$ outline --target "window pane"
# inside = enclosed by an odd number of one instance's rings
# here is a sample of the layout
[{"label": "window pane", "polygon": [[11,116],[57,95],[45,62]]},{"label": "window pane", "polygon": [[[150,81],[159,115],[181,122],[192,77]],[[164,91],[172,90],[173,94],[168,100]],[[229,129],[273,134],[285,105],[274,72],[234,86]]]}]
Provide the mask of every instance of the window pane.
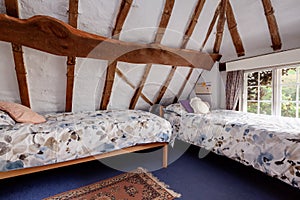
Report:
[{"label": "window pane", "polygon": [[250,100],[258,100],[258,87],[248,87],[247,94],[248,92],[247,99]]},{"label": "window pane", "polygon": [[258,103],[256,102],[247,102],[247,112],[253,113],[257,113],[258,105]]},{"label": "window pane", "polygon": [[261,86],[260,89],[260,100],[271,100],[272,98],[272,87],[268,86]]},{"label": "window pane", "polygon": [[285,103],[281,103],[281,116],[290,117],[296,117],[296,103],[288,102],[283,102]]},{"label": "window pane", "polygon": [[272,71],[270,70],[265,70],[267,71],[262,71],[258,74],[260,74],[260,85],[271,85],[272,81]]},{"label": "window pane", "polygon": [[295,68],[297,69],[298,77],[298,78],[297,82],[300,83],[300,67]]},{"label": "window pane", "polygon": [[260,105],[260,114],[262,114],[271,115],[272,111],[272,106],[271,102],[261,102]]},{"label": "window pane", "polygon": [[249,86],[257,86],[258,84],[258,72],[254,72],[252,73],[248,73],[248,76],[247,81],[248,79],[247,84]]},{"label": "window pane", "polygon": [[296,83],[297,79],[296,81],[297,78],[296,73],[296,68],[288,68],[286,69],[282,69],[282,75],[281,80],[282,84]]},{"label": "window pane", "polygon": [[291,85],[287,86],[282,86],[281,89],[281,99],[283,100],[292,101],[296,101],[296,92],[297,88],[296,85]]}]

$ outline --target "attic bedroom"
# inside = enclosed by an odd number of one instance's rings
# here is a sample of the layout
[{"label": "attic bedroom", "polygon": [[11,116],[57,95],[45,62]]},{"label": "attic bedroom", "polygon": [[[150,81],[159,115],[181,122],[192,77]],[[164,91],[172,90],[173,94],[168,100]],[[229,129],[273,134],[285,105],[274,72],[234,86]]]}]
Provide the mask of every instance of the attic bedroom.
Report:
[{"label": "attic bedroom", "polygon": [[298,12],[300,7],[298,0],[251,0],[247,1],[227,0],[89,0],[0,0],[0,199],[203,199],[295,199],[300,197],[300,19]]}]

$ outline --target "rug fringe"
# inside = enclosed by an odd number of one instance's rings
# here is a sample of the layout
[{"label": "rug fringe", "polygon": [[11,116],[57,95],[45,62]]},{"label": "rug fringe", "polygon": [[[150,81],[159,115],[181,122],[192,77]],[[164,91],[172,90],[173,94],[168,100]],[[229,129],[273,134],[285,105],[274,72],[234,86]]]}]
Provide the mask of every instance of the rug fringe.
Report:
[{"label": "rug fringe", "polygon": [[136,173],[147,173],[151,179],[158,183],[161,187],[165,188],[170,194],[176,198],[180,198],[181,196],[182,195],[168,188],[170,187],[170,186],[166,184],[153,175],[152,173],[148,172],[148,170],[141,167],[139,167],[135,170],[131,172]]}]

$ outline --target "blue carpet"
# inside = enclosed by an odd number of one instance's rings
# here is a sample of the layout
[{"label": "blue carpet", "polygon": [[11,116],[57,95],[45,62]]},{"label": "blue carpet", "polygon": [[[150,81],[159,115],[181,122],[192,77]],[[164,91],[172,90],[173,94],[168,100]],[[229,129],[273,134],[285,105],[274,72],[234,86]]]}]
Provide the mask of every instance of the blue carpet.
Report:
[{"label": "blue carpet", "polygon": [[[209,199],[217,200],[236,199],[261,199],[265,200],[272,199],[300,199],[300,190],[278,180],[270,177],[258,171],[227,158],[210,153],[205,157],[199,160],[198,155],[199,147],[191,146],[181,157],[174,162],[166,169],[161,169],[151,172],[162,181],[169,185],[171,189],[182,194],[182,199],[188,200]],[[57,169],[3,180],[0,181],[0,199],[11,200],[30,200],[41,199],[59,193],[99,181],[123,173],[122,171],[117,170],[110,168],[98,161],[94,161],[83,164]],[[127,163],[131,163],[129,159]],[[150,163],[154,162],[148,160]]]}]

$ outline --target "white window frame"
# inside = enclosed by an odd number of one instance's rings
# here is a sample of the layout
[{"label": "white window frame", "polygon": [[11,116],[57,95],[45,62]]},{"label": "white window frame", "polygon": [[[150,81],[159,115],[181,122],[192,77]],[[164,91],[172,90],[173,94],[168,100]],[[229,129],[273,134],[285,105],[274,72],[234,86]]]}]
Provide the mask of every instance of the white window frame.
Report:
[{"label": "white window frame", "polygon": [[[300,118],[298,110],[300,106],[300,101],[299,94],[300,90],[300,63],[296,63],[298,64],[289,64],[282,66],[271,67],[263,68],[248,70],[244,71],[243,85],[243,89],[241,99],[241,106],[240,110],[247,112],[247,99],[248,101],[247,94],[247,81],[248,77],[247,74],[250,73],[263,71],[268,70],[272,70],[272,85],[271,83],[273,95],[272,96],[272,109],[271,113],[272,115],[281,116],[281,103],[285,101],[281,101],[281,89],[282,85],[281,80],[281,69],[288,68],[296,68],[296,80],[299,81],[299,82],[296,83],[296,101],[286,101],[289,102],[295,102],[296,104],[296,118]],[[260,92],[258,92],[258,106],[257,108],[259,113],[261,99],[260,101]],[[260,87],[260,85],[258,85],[258,90]],[[258,79],[258,83],[260,83],[259,81]]]}]

